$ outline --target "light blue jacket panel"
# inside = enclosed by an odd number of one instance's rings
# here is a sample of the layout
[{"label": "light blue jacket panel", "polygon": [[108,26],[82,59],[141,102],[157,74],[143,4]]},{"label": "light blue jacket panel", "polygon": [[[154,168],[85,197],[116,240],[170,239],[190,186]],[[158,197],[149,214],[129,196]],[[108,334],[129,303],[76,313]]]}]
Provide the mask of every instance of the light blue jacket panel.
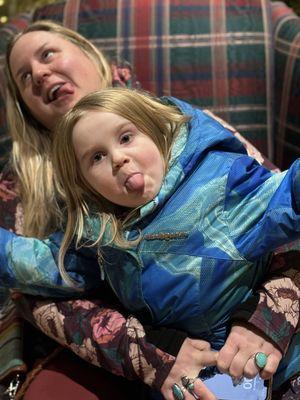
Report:
[{"label": "light blue jacket panel", "polygon": [[[60,231],[52,235],[46,240],[22,237],[0,227],[0,278],[1,286],[4,287],[17,289],[24,293],[35,295],[58,297],[80,295],[81,292],[77,289],[69,287],[62,279],[58,269],[58,253],[63,235]],[[78,286],[88,291],[93,288],[97,287],[101,288],[101,283],[99,268],[94,249],[84,248],[77,252],[74,247],[70,247],[66,259],[66,266],[71,277],[78,282]]]}]

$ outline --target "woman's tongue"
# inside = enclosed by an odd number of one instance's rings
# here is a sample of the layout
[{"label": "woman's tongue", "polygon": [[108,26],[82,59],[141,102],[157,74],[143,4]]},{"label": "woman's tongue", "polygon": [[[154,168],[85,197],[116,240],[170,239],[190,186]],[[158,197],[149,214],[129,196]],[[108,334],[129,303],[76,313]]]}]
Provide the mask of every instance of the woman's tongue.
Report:
[{"label": "woman's tongue", "polygon": [[58,89],[55,94],[56,99],[57,99],[63,96],[68,94],[72,94],[74,93],[74,89],[72,85],[71,84],[67,82]]},{"label": "woman's tongue", "polygon": [[126,180],[125,185],[126,189],[130,192],[142,191],[144,188],[144,177],[141,173],[137,173],[132,175]]}]

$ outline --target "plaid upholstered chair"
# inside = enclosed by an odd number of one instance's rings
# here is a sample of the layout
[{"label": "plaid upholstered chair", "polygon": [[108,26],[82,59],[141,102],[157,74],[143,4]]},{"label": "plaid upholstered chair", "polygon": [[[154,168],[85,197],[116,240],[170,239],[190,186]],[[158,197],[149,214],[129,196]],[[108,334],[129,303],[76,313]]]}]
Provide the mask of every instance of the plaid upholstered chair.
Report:
[{"label": "plaid upholstered chair", "polygon": [[[49,19],[58,21],[88,37],[96,46],[100,47],[111,60],[126,60],[130,62],[142,87],[160,96],[169,94],[189,101],[209,110],[230,123],[266,157],[263,162],[272,167],[268,160],[283,169],[300,155],[300,19],[283,3],[264,0],[239,1],[229,0],[120,0],[67,0],[39,8],[32,13],[21,15],[0,28],[0,62],[3,63],[6,44],[10,37],[31,22],[40,19]],[[7,310],[9,318],[0,318],[0,380],[8,376],[11,372],[25,367],[16,344],[20,343],[20,323],[13,310]],[[15,215],[17,202],[10,191],[8,178],[8,186],[0,188],[0,225],[16,230]],[[2,169],[9,157],[10,142],[5,122],[5,101],[4,78],[0,72],[0,163]]]},{"label": "plaid upholstered chair", "polygon": [[[230,123],[265,155],[279,167],[284,168],[300,155],[300,54],[300,19],[284,3],[256,0],[238,2],[231,0],[168,1],[154,0],[115,1],[111,0],[67,0],[40,8],[30,15],[22,15],[0,28],[0,53],[2,62],[6,44],[10,36],[24,27],[31,21],[39,19],[52,19],[78,31],[89,38],[111,58],[129,60],[143,88],[159,95],[171,94],[209,109]],[[3,78],[0,74],[0,144],[0,161],[2,165],[7,158],[9,143],[5,125]]]}]

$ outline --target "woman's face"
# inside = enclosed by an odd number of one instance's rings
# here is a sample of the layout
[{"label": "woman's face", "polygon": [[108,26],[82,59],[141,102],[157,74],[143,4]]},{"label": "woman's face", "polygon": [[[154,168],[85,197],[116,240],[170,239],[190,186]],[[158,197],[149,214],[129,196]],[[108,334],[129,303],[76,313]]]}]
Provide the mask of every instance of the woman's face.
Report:
[{"label": "woman's face", "polygon": [[34,117],[47,128],[51,130],[59,118],[64,114],[80,99],[88,93],[101,89],[101,79],[94,63],[79,47],[57,34],[43,31],[28,32],[19,38],[12,49],[9,61],[12,75],[22,98]]}]

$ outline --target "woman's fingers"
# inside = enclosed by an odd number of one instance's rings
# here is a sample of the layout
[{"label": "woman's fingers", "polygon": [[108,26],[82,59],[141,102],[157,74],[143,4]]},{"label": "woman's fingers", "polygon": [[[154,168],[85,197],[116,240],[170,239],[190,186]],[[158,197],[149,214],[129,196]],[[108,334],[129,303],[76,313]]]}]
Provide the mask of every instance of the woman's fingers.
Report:
[{"label": "woman's fingers", "polygon": [[[202,382],[200,378],[199,378],[195,380],[194,385],[194,392],[193,392],[199,399],[204,400],[217,400],[217,399],[213,393],[204,385],[206,384]],[[195,399],[195,396],[194,396],[190,399]]]},{"label": "woman's fingers", "polygon": [[165,400],[179,400],[180,398],[184,398],[184,400],[193,400],[197,399],[206,400],[218,400],[215,396],[205,385],[199,377],[194,380],[194,389],[189,391],[182,385],[182,382],[177,382],[174,386],[174,384],[170,387],[165,395]]},{"label": "woman's fingers", "polygon": [[[248,352],[245,352],[239,351],[234,357],[229,368],[229,374],[234,378],[239,378],[244,375],[244,371],[245,367],[251,359],[251,354],[250,356]],[[253,367],[254,367],[250,361],[250,371],[251,375],[254,371],[254,377],[258,374],[259,371],[256,367],[255,372]]]},{"label": "woman's fingers", "polygon": [[[166,400],[175,400],[173,391],[179,391],[179,398],[182,390],[184,391],[182,398],[186,400],[192,400],[196,397],[183,388],[182,378],[186,376],[189,380],[193,380],[200,375],[198,374],[203,368],[216,365],[218,356],[218,352],[210,350],[210,344],[206,341],[187,338],[184,341],[178,354],[175,362],[161,388],[161,392]],[[215,396],[208,390],[202,382],[197,379],[196,390],[200,389],[200,396],[203,392],[204,397],[201,397],[202,400],[214,400]]]},{"label": "woman's fingers", "polygon": [[199,356],[201,357],[200,359],[202,364],[202,368],[204,368],[210,366],[216,366],[219,354],[219,352],[215,351],[207,350],[209,351],[203,350]]},{"label": "woman's fingers", "polygon": [[[234,378],[239,378],[243,376],[250,379],[254,378],[259,373],[262,379],[269,379],[276,371],[282,356],[281,352],[268,340],[258,332],[250,327],[234,325],[228,338],[222,349],[220,350],[217,362],[217,368],[223,373],[229,374]],[[260,368],[255,361],[255,354],[261,352],[267,356],[267,362],[264,368]]]},{"label": "woman's fingers", "polygon": [[275,373],[277,369],[279,364],[282,357],[281,353],[278,351],[276,352],[274,352],[268,355],[267,362],[266,366],[261,370],[260,371],[260,375],[262,379],[266,380],[271,378]]},{"label": "woman's fingers", "polygon": [[229,370],[231,363],[238,351],[238,350],[237,346],[226,342],[227,343],[223,346],[219,352],[219,356],[217,362],[217,367],[220,372],[229,374]]},{"label": "woman's fingers", "polygon": [[253,356],[249,358],[249,359],[246,363],[244,368],[244,372],[243,374],[246,378],[251,379],[253,379],[258,373],[259,375],[260,370],[255,363],[254,357],[256,356],[254,354]]},{"label": "woman's fingers", "polygon": [[[238,378],[244,375],[246,378],[253,379],[256,375],[260,374],[262,379],[269,379],[273,376],[277,369],[280,361],[282,357],[280,352],[275,349],[274,348],[271,352],[267,345],[266,348],[263,346],[250,355],[248,352],[244,352],[239,350],[236,354],[232,353],[225,353],[225,357],[218,361],[218,368],[220,372],[228,374],[234,378]],[[261,369],[256,365],[255,360],[255,354],[258,352],[264,353],[267,357],[267,363],[265,367]],[[222,367],[222,371],[219,367],[219,363]]]},{"label": "woman's fingers", "polygon": [[271,378],[275,373],[282,357],[282,355],[279,350],[278,350],[272,346],[270,347],[268,343],[266,345],[261,347],[258,351],[266,355],[267,357],[267,361],[265,367],[261,369],[256,365],[255,360],[255,355],[256,353],[252,355],[246,364],[244,370],[244,376],[248,378],[254,378],[258,373],[262,379],[266,380]]}]

